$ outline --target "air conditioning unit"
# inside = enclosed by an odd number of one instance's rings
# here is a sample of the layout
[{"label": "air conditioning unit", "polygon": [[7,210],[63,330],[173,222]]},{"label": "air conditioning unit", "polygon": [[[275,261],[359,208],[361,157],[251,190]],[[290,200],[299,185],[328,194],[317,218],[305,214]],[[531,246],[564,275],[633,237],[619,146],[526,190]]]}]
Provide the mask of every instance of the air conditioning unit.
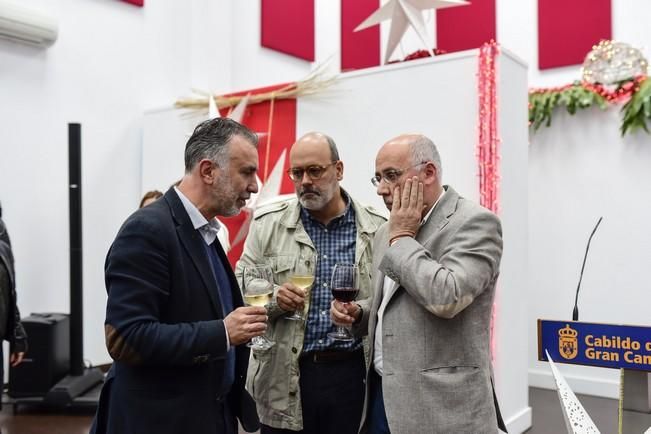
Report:
[{"label": "air conditioning unit", "polygon": [[55,18],[47,14],[32,7],[29,7],[17,2],[8,0],[0,0],[0,38],[16,42],[24,43],[40,47],[47,47],[51,45],[56,41],[58,34],[58,25]]}]

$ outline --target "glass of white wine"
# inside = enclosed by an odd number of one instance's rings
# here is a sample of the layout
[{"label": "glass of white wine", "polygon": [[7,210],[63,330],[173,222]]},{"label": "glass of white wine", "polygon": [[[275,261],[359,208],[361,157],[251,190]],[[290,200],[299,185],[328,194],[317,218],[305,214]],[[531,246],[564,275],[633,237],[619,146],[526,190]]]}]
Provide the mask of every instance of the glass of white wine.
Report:
[{"label": "glass of white wine", "polygon": [[[255,264],[253,265],[248,265],[243,268],[242,279],[242,290],[245,303],[250,306],[264,307],[271,301],[273,290],[273,275],[270,265]],[[263,335],[254,337],[246,346],[256,350],[267,350],[275,344]]]},{"label": "glass of white wine", "polygon": [[[293,284],[305,292],[305,299],[309,299],[310,290],[315,280],[317,256],[313,251],[305,251],[300,253],[299,253],[295,259],[293,268],[289,280]],[[300,321],[304,321],[305,319],[303,312],[297,310],[291,316],[285,317],[289,320]]]}]

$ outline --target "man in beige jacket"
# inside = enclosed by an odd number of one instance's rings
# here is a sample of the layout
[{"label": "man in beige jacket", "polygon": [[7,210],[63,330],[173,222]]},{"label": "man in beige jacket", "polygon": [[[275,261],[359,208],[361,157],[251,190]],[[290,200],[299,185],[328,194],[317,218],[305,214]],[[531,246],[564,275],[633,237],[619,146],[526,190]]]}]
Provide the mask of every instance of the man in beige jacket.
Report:
[{"label": "man in beige jacket", "polygon": [[[299,139],[291,148],[288,174],[294,184],[298,198],[264,207],[256,212],[236,272],[239,276],[247,264],[267,263],[272,266],[276,287],[273,301],[268,310],[269,317],[268,336],[276,344],[267,351],[253,351],[246,386],[255,399],[262,426],[261,433],[357,434],[363,408],[365,371],[364,354],[368,346],[359,338],[348,342],[331,340],[328,335],[333,329],[329,314],[331,296],[330,279],[335,263],[355,263],[359,268],[360,299],[369,297],[372,254],[371,245],[375,232],[386,219],[374,209],[358,204],[338,184],[343,178],[344,167],[333,140],[322,133],[309,133]],[[311,253],[318,256],[314,282],[308,295],[289,282],[295,257]],[[296,310],[303,313],[306,321],[292,321],[287,319]]]}]

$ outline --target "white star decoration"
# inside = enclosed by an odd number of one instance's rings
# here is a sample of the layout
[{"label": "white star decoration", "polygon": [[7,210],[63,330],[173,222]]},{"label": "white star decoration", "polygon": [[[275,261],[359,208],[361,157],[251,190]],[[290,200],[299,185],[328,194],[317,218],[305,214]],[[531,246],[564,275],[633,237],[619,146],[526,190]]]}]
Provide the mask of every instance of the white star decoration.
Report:
[{"label": "white star decoration", "polygon": [[565,379],[558,369],[546,349],[545,352],[557,386],[557,392],[562,405],[563,413],[568,433],[572,434],[588,434],[590,433],[599,434],[600,432],[576,396],[570,388]]},{"label": "white star decoration", "polygon": [[438,9],[471,4],[467,1],[463,0],[390,0],[385,4],[374,12],[354,30],[359,31],[378,24],[383,21],[392,20],[391,23],[389,38],[385,55],[385,62],[386,64],[409,26],[413,27],[421,41],[433,57],[434,54],[428,41],[426,27],[422,15],[422,11],[430,9]]}]

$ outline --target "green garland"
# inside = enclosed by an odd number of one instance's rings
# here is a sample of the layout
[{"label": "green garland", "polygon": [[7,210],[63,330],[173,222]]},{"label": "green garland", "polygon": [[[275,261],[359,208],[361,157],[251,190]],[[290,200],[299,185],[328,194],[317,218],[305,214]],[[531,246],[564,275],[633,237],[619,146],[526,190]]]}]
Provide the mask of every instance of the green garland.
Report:
[{"label": "green garland", "polygon": [[580,82],[576,81],[572,85],[560,88],[532,91],[529,95],[529,119],[530,125],[536,132],[543,123],[547,127],[551,126],[552,114],[555,109],[560,106],[565,106],[568,112],[572,115],[576,114],[577,109],[584,109],[592,106],[596,104],[602,109],[607,108],[607,102],[605,98],[598,94],[583,87]]},{"label": "green garland", "polygon": [[543,124],[547,127],[551,126],[552,116],[555,109],[562,106],[572,115],[580,110],[595,106],[605,110],[610,104],[614,104],[624,99],[630,98],[622,108],[623,117],[620,129],[622,136],[640,129],[650,134],[646,121],[651,122],[651,80],[647,80],[645,75],[617,83],[615,90],[611,91],[598,84],[594,85],[588,83],[576,81],[572,84],[557,88],[539,89],[531,90],[529,94],[529,124],[535,133]]},{"label": "green garland", "polygon": [[623,118],[620,130],[623,137],[628,131],[632,132],[638,129],[643,129],[646,133],[650,133],[646,123],[648,119],[651,123],[651,79],[647,79],[641,83],[637,91],[633,93],[631,98],[622,108]]}]

